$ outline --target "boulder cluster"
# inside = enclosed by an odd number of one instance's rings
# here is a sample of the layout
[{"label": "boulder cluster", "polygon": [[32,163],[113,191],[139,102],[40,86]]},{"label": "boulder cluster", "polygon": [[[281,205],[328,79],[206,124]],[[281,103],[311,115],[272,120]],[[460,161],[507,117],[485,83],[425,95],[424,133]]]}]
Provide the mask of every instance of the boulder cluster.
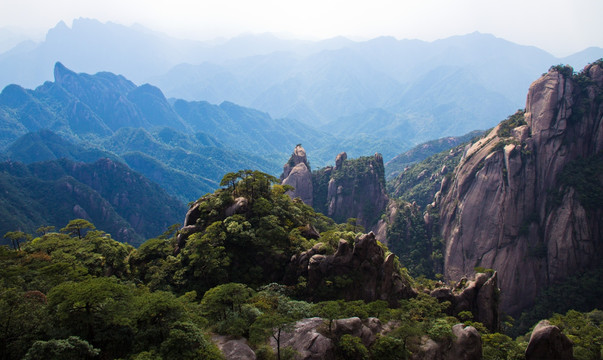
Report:
[{"label": "boulder cluster", "polygon": [[328,280],[332,280],[338,277],[345,277],[352,280],[349,284],[338,289],[338,295],[347,300],[363,300],[367,302],[378,300],[384,300],[389,302],[391,306],[397,306],[398,300],[410,298],[416,296],[416,291],[412,288],[408,279],[402,277],[395,263],[395,255],[390,253],[386,256],[382,247],[378,244],[374,234],[370,233],[359,236],[353,244],[341,239],[336,252],[332,255],[325,255],[321,242],[309,250],[293,256],[290,263],[287,277],[292,280],[303,276],[308,280],[307,288],[312,290],[313,294],[308,294],[311,298]]},{"label": "boulder cluster", "polygon": [[[308,161],[305,150],[301,145],[297,145],[288,161],[284,166],[280,179],[282,185],[289,185],[294,188],[286,193],[292,198],[300,198],[303,202],[339,222],[344,222],[350,218],[356,218],[357,224],[369,229],[376,225],[378,218],[386,207],[389,201],[385,189],[384,167],[382,155],[377,153],[373,156],[349,160],[345,152],[338,154],[335,160],[335,166],[328,166],[312,174]],[[317,178],[325,179],[323,182]]]},{"label": "boulder cluster", "polygon": [[455,288],[445,287],[441,287],[431,291],[430,295],[442,302],[448,300],[451,304],[448,310],[450,315],[457,316],[460,312],[468,311],[472,313],[474,320],[480,322],[487,328],[493,331],[497,329],[499,320],[498,297],[500,291],[497,284],[497,272],[490,273],[477,273],[474,280],[461,279]]}]

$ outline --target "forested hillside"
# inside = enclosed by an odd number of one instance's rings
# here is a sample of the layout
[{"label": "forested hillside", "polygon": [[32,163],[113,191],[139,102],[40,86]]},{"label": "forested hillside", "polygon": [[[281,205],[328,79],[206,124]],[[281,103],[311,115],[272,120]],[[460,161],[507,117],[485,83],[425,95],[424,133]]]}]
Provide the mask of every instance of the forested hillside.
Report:
[{"label": "forested hillside", "polygon": [[40,227],[51,226],[58,230],[74,218],[88,219],[100,227],[111,232],[116,240],[138,246],[146,239],[163,233],[170,225],[182,222],[182,214],[185,210],[185,205],[168,194],[160,187],[121,163],[108,159],[103,159],[87,164],[64,159],[35,163],[27,165],[17,162],[0,162],[0,179],[4,192],[1,198],[0,232],[3,234],[9,231],[18,230],[32,234]]},{"label": "forested hillside", "polygon": [[[499,333],[497,324],[483,325],[489,318],[471,306],[485,306],[485,301],[465,305],[473,291],[483,294],[496,290],[496,274],[480,274],[476,279],[452,288],[438,282],[412,279],[387,248],[369,236],[356,233],[352,225],[338,225],[300,202],[285,196],[286,186],[272,185],[277,179],[257,171],[242,171],[224,176],[223,188],[198,200],[189,210],[184,228],[177,232],[175,227],[135,248],[116,241],[86,220],[73,220],[58,232],[46,227],[34,238],[22,232],[7,233],[15,249],[0,247],[1,274],[0,313],[5,321],[1,330],[0,351],[3,359],[54,359],[77,358],[104,359],[224,359],[228,350],[264,359],[318,356],[327,359],[406,359],[427,356],[426,343],[432,344],[429,351],[446,356],[453,354],[489,359],[522,359],[530,337],[519,337],[516,341]],[[572,311],[563,316],[557,315],[550,319],[574,340],[574,352],[580,360],[595,352],[598,343],[586,340],[600,338],[599,311],[584,314]],[[358,282],[365,288],[378,265],[392,271],[387,278],[375,277],[378,291],[366,298],[369,293],[358,292]],[[307,261],[325,263],[324,270],[311,270],[306,276],[292,277],[305,255]],[[408,289],[393,302],[380,300],[391,280]],[[365,273],[355,273],[345,262],[363,261]],[[310,344],[296,332],[302,326],[315,338]],[[447,294],[451,297],[445,301],[437,294]]]}]

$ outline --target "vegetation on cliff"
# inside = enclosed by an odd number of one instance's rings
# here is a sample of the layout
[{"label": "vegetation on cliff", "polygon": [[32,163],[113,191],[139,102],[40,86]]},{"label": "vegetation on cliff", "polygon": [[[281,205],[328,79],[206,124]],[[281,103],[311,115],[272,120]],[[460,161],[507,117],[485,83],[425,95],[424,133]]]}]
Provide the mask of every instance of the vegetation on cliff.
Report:
[{"label": "vegetation on cliff", "polygon": [[[513,319],[507,318],[499,325],[496,306],[500,298],[496,271],[476,267],[476,280],[460,279],[458,284],[425,279],[441,272],[442,246],[437,230],[441,213],[427,201],[439,184],[443,191],[450,185],[446,160],[453,166],[456,154],[450,151],[416,166],[419,175],[435,170],[419,188],[412,181],[404,188],[416,190],[407,200],[416,199],[416,204],[397,200],[389,214],[388,243],[397,258],[371,234],[361,234],[362,228],[354,218],[340,225],[298,200],[285,195],[292,187],[277,184],[277,178],[259,171],[245,170],[226,174],[220,184],[222,188],[191,203],[182,229],[175,225],[136,248],[113,240],[111,236],[84,219],[71,220],[57,232],[50,226],[39,226],[35,239],[31,230],[6,232],[5,236],[12,248],[0,246],[0,314],[4,324],[0,330],[0,352],[2,359],[69,358],[114,359],[223,359],[209,334],[244,338],[243,345],[253,348],[258,359],[291,358],[297,350],[284,341],[302,319],[319,316],[319,324],[314,330],[331,344],[334,358],[403,359],[441,352],[449,358],[459,351],[474,351],[485,359],[522,359],[530,337],[524,334],[535,319],[545,316],[574,343],[573,356],[578,359],[600,359],[603,335],[601,310],[582,313],[565,308],[583,288],[592,290],[583,307],[585,312],[600,304],[596,281],[598,273],[586,273],[576,283],[555,285],[542,294],[546,312],[527,313],[518,323],[513,340]],[[329,200],[323,207],[359,205],[340,196],[358,194],[381,195],[385,184],[382,158],[378,155],[351,161],[338,157],[337,167],[318,171],[316,180]],[[564,201],[574,190],[585,209],[599,211],[601,161],[599,154],[569,161],[554,181]],[[525,126],[522,112],[509,117],[486,142],[496,140],[495,146],[483,148],[492,163],[512,154],[517,128]],[[31,174],[44,174],[63,179],[81,165],[65,166],[63,160],[49,170],[38,164],[14,166],[21,177],[33,182]],[[497,179],[504,175],[503,189],[510,186],[508,164],[502,170],[493,167]],[[360,201],[364,222],[376,213],[370,204]],[[153,89],[143,88],[130,96],[142,103]],[[475,164],[474,178],[489,169],[484,160]],[[353,322],[371,333],[358,334],[344,328]],[[332,212],[337,221],[346,221],[350,214]],[[546,199],[554,204],[560,196],[551,190]],[[579,82],[579,75],[565,75],[566,69],[552,69]],[[459,340],[474,334],[473,347]],[[358,174],[368,174],[370,186]],[[521,151],[520,158],[532,155]],[[412,279],[408,274],[425,276]],[[114,199],[120,194],[109,191]]]},{"label": "vegetation on cliff", "polygon": [[[288,357],[294,350],[280,344],[282,334],[290,330],[296,321],[314,316],[321,316],[326,321],[318,331],[335,344],[335,354],[373,359],[407,359],[413,353],[421,353],[422,336],[426,335],[441,344],[450,344],[454,339],[451,326],[463,321],[476,327],[483,335],[484,354],[516,354],[521,345],[474,322],[471,312],[460,313],[455,317],[449,315],[450,301],[441,302],[423,292],[443,285],[432,281],[412,282],[420,291],[416,297],[402,298],[392,307],[382,300],[367,302],[355,300],[346,301],[337,295],[338,279],[332,283],[333,300],[312,303],[308,301],[307,279],[300,278],[291,283],[281,281],[291,256],[314,247],[327,255],[340,251],[341,241],[356,242],[359,234],[354,224],[337,224],[298,201],[292,200],[285,194],[286,186],[275,185],[276,179],[259,171],[242,171],[224,176],[224,187],[199,199],[190,209],[195,209],[195,230],[182,239],[176,225],[157,238],[149,239],[137,249],[117,241],[85,220],[73,220],[57,233],[50,227],[40,227],[38,236],[32,240],[24,233],[11,233],[6,236],[15,239],[14,248],[0,247],[0,313],[5,320],[0,339],[2,359],[36,358],[40,354],[54,354],[49,358],[132,359],[222,359],[223,355],[210,339],[209,333],[246,337],[259,358]],[[348,317],[377,318],[392,329],[368,344],[331,326],[335,320]],[[276,342],[275,348],[266,345],[270,337]],[[487,355],[485,359],[495,359],[497,355]]]},{"label": "vegetation on cliff", "polygon": [[387,204],[387,196],[385,192],[385,174],[383,158],[379,153],[372,156],[364,156],[354,159],[348,159],[346,153],[340,153],[336,159],[336,166],[312,171],[313,205],[315,210],[327,215],[337,222],[344,222],[351,218],[357,219],[358,223],[366,228],[370,228],[376,224]]}]

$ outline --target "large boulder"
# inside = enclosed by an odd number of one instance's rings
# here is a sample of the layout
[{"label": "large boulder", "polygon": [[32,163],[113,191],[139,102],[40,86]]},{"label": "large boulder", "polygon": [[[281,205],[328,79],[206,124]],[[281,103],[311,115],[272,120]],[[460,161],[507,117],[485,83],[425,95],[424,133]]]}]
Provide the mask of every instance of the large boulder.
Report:
[{"label": "large boulder", "polygon": [[[296,359],[303,360],[331,360],[335,358],[335,346],[333,341],[318,331],[320,327],[324,324],[323,318],[308,318],[296,322],[292,330],[287,332],[282,332],[280,338],[280,348],[290,347],[298,353]],[[271,338],[271,346],[276,350],[277,345],[275,339]]]},{"label": "large boulder", "polygon": [[481,336],[475,328],[471,326],[466,326],[463,324],[457,324],[452,327],[453,338],[452,347],[448,356],[448,359],[453,360],[482,360],[482,347]]},{"label": "large boulder", "polygon": [[353,318],[340,319],[333,321],[333,333],[336,339],[344,335],[351,335],[360,338],[366,347],[370,347],[376,340],[377,336],[383,328],[382,324],[378,318],[369,318],[363,321],[357,317],[351,317]]},{"label": "large boulder", "polygon": [[[357,317],[333,320],[332,335],[326,336],[327,327],[324,319],[315,317],[297,321],[290,331],[281,332],[280,339],[280,344],[281,348],[290,347],[297,352],[296,360],[331,360],[335,358],[335,351],[336,341],[344,335],[351,335],[360,338],[363,344],[368,347],[374,343],[378,335],[385,330],[378,318],[370,318],[363,320]],[[277,343],[275,339],[271,337],[270,344],[276,352]]]},{"label": "large boulder", "polygon": [[474,320],[480,322],[489,329],[493,331],[497,330],[499,320],[498,299],[497,272],[490,273],[477,273],[474,280],[461,279],[455,290],[444,286],[431,291],[430,295],[436,298],[440,302],[448,301],[452,304],[448,309],[449,315],[456,316],[461,312],[468,311],[472,313]]},{"label": "large boulder", "polygon": [[548,320],[541,320],[536,326],[532,332],[526,351],[526,360],[573,360],[573,344],[561,331],[557,326],[551,325]]},{"label": "large boulder", "polygon": [[298,255],[293,255],[285,278],[292,282],[302,276],[308,280],[308,296],[315,300],[321,300],[321,289],[325,289],[327,282],[336,279],[343,280],[338,289],[338,296],[350,300],[363,300],[369,302],[377,300],[387,300],[391,306],[396,306],[399,299],[415,297],[416,293],[412,288],[408,280],[403,277],[395,265],[395,257],[391,254],[386,257],[383,248],[378,244],[374,234],[370,233],[359,236],[353,244],[340,239],[337,251],[332,255],[325,255],[321,250],[322,245],[316,245],[311,249]]},{"label": "large boulder", "polygon": [[452,331],[453,335],[452,339],[444,339],[436,341],[426,336],[422,337],[417,351],[412,354],[410,360],[482,360],[482,345],[480,333],[474,327],[461,324],[457,324],[452,327]]},{"label": "large boulder", "polygon": [[246,339],[242,338],[234,338],[226,336],[218,335],[213,335],[212,340],[222,352],[227,360],[255,360],[256,358],[255,352],[249,346]]}]

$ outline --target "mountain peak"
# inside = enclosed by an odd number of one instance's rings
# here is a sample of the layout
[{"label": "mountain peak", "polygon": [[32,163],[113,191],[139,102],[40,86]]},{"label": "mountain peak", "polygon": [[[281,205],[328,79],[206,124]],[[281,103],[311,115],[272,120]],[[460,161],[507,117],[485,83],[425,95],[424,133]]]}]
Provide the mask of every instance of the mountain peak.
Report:
[{"label": "mountain peak", "polygon": [[61,21],[56,24],[54,28],[49,29],[46,35],[46,41],[54,37],[61,36],[63,36],[63,34],[67,33],[71,30],[70,29],[65,22],[61,20]]},{"label": "mountain peak", "polygon": [[63,82],[66,77],[76,75],[75,72],[74,72],[67,68],[60,62],[56,62],[54,68],[54,74],[55,82],[58,84],[64,83]]}]

